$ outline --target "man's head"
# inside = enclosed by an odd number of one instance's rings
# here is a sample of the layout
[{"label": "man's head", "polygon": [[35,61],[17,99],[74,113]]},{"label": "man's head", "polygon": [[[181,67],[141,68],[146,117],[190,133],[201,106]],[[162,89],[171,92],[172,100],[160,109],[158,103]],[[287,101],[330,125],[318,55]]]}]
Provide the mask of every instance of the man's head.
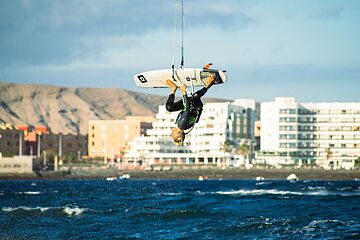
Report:
[{"label": "man's head", "polygon": [[177,146],[183,146],[183,143],[185,138],[185,134],[183,130],[177,127],[173,127],[175,128],[172,128],[171,136],[174,142]]}]

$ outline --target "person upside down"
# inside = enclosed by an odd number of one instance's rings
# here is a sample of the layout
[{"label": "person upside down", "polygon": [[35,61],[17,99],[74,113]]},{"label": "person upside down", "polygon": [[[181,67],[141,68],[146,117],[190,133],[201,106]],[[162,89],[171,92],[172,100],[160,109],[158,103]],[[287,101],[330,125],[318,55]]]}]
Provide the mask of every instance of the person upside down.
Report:
[{"label": "person upside down", "polygon": [[182,99],[175,102],[175,94],[178,87],[175,83],[170,80],[166,80],[166,84],[171,87],[171,92],[166,102],[166,109],[170,112],[181,111],[178,115],[176,121],[177,127],[172,128],[171,136],[174,142],[178,146],[182,146],[185,138],[185,134],[184,130],[192,128],[194,124],[198,122],[203,108],[203,104],[201,98],[214,83],[214,76],[210,75],[208,79],[207,84],[201,89],[196,92],[190,97],[187,96],[186,89],[185,85],[182,84],[180,87],[182,94]]}]

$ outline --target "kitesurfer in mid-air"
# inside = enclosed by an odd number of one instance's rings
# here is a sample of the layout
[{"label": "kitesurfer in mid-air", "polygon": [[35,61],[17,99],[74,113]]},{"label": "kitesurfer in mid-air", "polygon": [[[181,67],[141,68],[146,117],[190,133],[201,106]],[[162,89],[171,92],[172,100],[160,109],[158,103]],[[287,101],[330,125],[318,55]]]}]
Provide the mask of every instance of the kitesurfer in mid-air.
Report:
[{"label": "kitesurfer in mid-air", "polygon": [[174,142],[178,146],[182,146],[185,138],[185,134],[184,130],[192,128],[194,124],[198,122],[202,111],[203,105],[201,98],[214,83],[214,76],[210,75],[206,84],[204,87],[193,94],[189,97],[187,96],[186,89],[185,85],[180,85],[180,89],[182,93],[182,99],[174,103],[175,98],[175,94],[178,87],[173,81],[169,80],[166,81],[166,84],[171,87],[171,92],[166,102],[166,109],[170,112],[181,111],[178,115],[176,121],[177,127],[172,128],[171,136]]}]

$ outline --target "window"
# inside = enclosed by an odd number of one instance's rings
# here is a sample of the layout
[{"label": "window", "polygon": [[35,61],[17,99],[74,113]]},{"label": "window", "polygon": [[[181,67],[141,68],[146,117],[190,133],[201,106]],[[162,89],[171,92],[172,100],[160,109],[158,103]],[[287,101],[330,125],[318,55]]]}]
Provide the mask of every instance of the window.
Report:
[{"label": "window", "polygon": [[329,122],[329,119],[328,118],[320,117],[319,119],[318,117],[318,122],[325,122],[323,123],[328,122]]},{"label": "window", "polygon": [[288,137],[288,139],[295,139],[296,137],[296,135],[294,134],[289,134]]},{"label": "window", "polygon": [[329,131],[338,131],[339,129],[339,127],[329,127]]},{"label": "window", "polygon": [[286,131],[287,130],[287,126],[280,126],[279,129],[281,131]]},{"label": "window", "polygon": [[330,114],[341,114],[341,110],[337,109],[333,110],[330,110]]},{"label": "window", "polygon": [[280,109],[279,112],[281,114],[296,114],[296,109]]},{"label": "window", "polygon": [[280,117],[279,121],[282,122],[286,122],[287,120],[287,118],[285,117]]},{"label": "window", "polygon": [[318,113],[323,114],[329,114],[329,110],[318,110]]},{"label": "window", "polygon": [[285,143],[280,143],[279,147],[282,148],[286,148],[287,146],[287,144]]},{"label": "window", "polygon": [[340,118],[331,118],[330,117],[329,122],[335,123],[337,123],[341,122]]}]

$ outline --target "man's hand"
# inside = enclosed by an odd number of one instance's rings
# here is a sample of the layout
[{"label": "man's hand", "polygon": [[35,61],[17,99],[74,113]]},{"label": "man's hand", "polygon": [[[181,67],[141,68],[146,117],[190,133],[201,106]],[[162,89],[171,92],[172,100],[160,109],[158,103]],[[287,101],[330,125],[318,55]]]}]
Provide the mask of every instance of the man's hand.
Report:
[{"label": "man's hand", "polygon": [[211,87],[213,84],[215,80],[214,76],[212,75],[211,74],[208,78],[208,80],[206,86],[205,86],[207,89]]},{"label": "man's hand", "polygon": [[170,80],[168,79],[167,78],[166,83],[171,89],[171,93],[174,94],[176,92],[177,88],[176,84]]}]

